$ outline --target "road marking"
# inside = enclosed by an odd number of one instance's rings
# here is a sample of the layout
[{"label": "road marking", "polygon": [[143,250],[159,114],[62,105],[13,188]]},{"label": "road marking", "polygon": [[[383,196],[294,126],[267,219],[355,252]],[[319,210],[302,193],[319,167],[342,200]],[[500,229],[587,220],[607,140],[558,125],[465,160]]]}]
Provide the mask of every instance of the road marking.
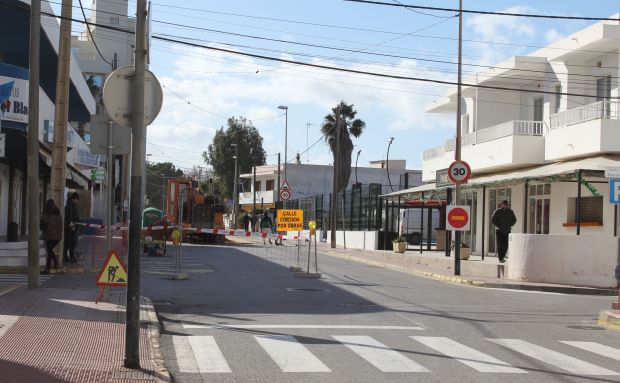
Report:
[{"label": "road marking", "polygon": [[231,370],[228,364],[216,342],[213,336],[189,336],[187,338],[192,350],[200,373],[230,373]]},{"label": "road marking", "polygon": [[620,350],[594,342],[568,341],[560,341],[560,342],[588,351],[619,361],[620,361]]},{"label": "road marking", "polygon": [[512,366],[502,361],[464,345],[445,337],[432,337],[410,336],[415,340],[460,362],[480,372],[509,373],[527,373],[526,371]]},{"label": "road marking", "polygon": [[176,335],[172,337],[176,358],[177,364],[180,372],[187,373],[198,373],[199,371],[198,367],[195,360],[193,353],[191,351],[190,344],[186,336],[178,336]]},{"label": "road marking", "polygon": [[6,334],[6,333],[14,324],[20,317],[19,316],[7,315],[0,315],[0,338]]},{"label": "road marking", "polygon": [[413,330],[420,331],[425,330],[424,328],[415,326],[384,326],[362,325],[283,325],[245,325],[209,324],[205,325],[183,324],[184,329],[210,329],[219,328],[224,329],[228,328],[233,329],[357,329],[380,330]]},{"label": "road marking", "polygon": [[254,337],[259,344],[270,356],[280,368],[284,372],[330,372],[332,371],[315,356],[303,345],[296,340],[295,337],[288,335],[256,335]]},{"label": "road marking", "polygon": [[333,338],[342,343],[365,360],[384,372],[430,372],[426,368],[406,357],[400,353],[390,348],[369,336],[332,336]]},{"label": "road marking", "polygon": [[618,375],[618,373],[570,356],[548,349],[539,346],[519,339],[494,339],[486,338],[490,341],[551,365],[578,375]]}]

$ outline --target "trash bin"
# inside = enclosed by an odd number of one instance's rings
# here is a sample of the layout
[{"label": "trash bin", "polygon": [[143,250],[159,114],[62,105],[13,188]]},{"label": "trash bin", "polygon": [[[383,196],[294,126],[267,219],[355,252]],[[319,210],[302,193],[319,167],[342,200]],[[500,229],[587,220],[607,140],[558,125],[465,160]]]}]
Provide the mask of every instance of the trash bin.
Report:
[{"label": "trash bin", "polygon": [[19,227],[17,223],[15,222],[9,222],[7,226],[7,242],[17,242],[18,240]]}]

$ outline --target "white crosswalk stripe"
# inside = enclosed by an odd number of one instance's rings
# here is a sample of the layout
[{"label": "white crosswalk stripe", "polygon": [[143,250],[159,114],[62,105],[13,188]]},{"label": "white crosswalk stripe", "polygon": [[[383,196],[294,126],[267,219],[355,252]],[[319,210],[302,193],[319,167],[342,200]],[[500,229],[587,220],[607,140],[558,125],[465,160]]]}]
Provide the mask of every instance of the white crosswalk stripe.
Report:
[{"label": "white crosswalk stripe", "polygon": [[610,370],[552,350],[518,339],[494,339],[486,338],[490,341],[508,348],[512,350],[556,367],[578,375],[593,376],[602,376],[619,375],[618,373]]},{"label": "white crosswalk stripe", "polygon": [[333,338],[342,343],[358,355],[379,369],[384,372],[429,372],[429,370],[398,352],[390,348],[369,336],[344,336],[332,336]]},{"label": "white crosswalk stripe", "polygon": [[296,340],[295,337],[288,335],[271,335],[265,336],[261,335],[253,336],[260,345],[269,355],[283,372],[330,372],[332,371],[315,356],[303,345]]},{"label": "white crosswalk stripe", "polygon": [[[0,274],[0,283],[7,283],[24,284],[28,284],[28,274]],[[40,284],[42,284],[56,276],[52,274],[40,274],[39,277]]]},{"label": "white crosswalk stripe", "polygon": [[587,351],[601,355],[615,360],[620,361],[620,349],[617,349],[594,342],[576,341],[559,341],[562,343],[576,347]]},{"label": "white crosswalk stripe", "polygon": [[526,371],[512,366],[500,360],[445,337],[410,336],[415,340],[460,362],[480,372],[507,373],[527,373]]},{"label": "white crosswalk stripe", "polygon": [[[179,364],[179,369],[183,372],[195,372],[192,370],[196,369],[201,373],[230,373],[231,370],[225,358],[215,340],[213,336],[191,336],[187,338],[195,360],[195,365],[190,361],[186,361]],[[179,351],[181,356],[187,358],[187,352]],[[181,341],[175,342],[175,352],[177,346],[181,346]]]}]

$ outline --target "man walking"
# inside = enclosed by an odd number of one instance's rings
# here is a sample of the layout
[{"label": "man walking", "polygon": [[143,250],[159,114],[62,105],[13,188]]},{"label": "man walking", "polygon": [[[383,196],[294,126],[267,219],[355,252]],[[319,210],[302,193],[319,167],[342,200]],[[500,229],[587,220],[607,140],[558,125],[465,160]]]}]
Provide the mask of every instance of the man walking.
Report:
[{"label": "man walking", "polygon": [[508,239],[511,231],[511,227],[514,226],[517,221],[515,214],[509,206],[509,202],[507,200],[503,200],[500,206],[493,214],[491,220],[492,224],[496,226],[496,231],[497,251],[500,264],[504,263],[507,251],[508,251]]},{"label": "man walking", "polygon": [[[272,245],[271,237],[270,237],[273,225],[273,223],[267,212],[265,212],[260,222],[261,232],[268,237],[270,245],[271,243]],[[266,241],[264,236],[263,239],[265,245]]]},{"label": "man walking", "polygon": [[[65,263],[77,263],[77,259],[75,255],[75,249],[77,245],[78,237],[78,231],[77,224],[79,220],[78,206],[79,198],[79,194],[73,191],[70,196],[65,207],[64,228],[64,240],[63,259]],[[67,252],[69,252],[69,257],[67,257]]]}]

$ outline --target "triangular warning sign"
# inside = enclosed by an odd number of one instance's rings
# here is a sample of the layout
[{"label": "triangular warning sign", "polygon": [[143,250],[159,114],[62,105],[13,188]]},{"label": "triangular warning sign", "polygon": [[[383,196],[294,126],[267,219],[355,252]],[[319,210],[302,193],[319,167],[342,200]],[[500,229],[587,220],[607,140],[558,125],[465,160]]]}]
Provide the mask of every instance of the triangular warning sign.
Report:
[{"label": "triangular warning sign", "polygon": [[108,256],[101,270],[100,271],[96,280],[96,284],[100,286],[126,286],[128,277],[127,269],[118,256],[112,249],[108,254]]},{"label": "triangular warning sign", "polygon": [[281,185],[280,190],[290,190],[290,187],[287,181],[285,180],[284,180]]}]

